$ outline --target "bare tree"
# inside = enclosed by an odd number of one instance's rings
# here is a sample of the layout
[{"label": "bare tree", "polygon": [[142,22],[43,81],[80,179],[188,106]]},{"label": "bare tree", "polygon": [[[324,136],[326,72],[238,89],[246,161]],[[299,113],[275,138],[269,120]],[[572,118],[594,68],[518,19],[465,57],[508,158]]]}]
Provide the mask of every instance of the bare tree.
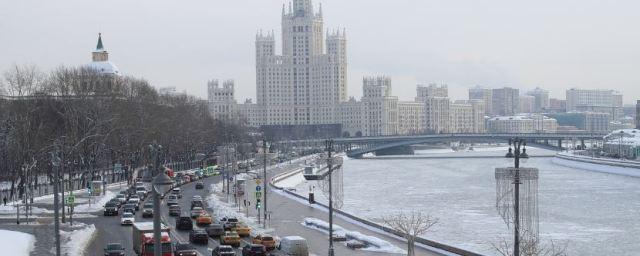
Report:
[{"label": "bare tree", "polygon": [[408,241],[407,256],[415,256],[415,241],[418,236],[423,235],[434,225],[438,223],[438,219],[418,211],[412,211],[408,213],[401,212],[397,214],[384,217],[383,218],[384,223],[391,228],[402,235]]},{"label": "bare tree", "polygon": [[[548,243],[542,244],[540,240],[537,236],[530,236],[529,235],[530,239],[525,239],[521,240],[520,247],[520,256],[567,256],[568,254],[566,251],[567,247],[567,243],[558,243],[552,239]],[[491,244],[497,252],[502,256],[513,256],[513,243],[504,238],[502,238],[498,244]]]}]

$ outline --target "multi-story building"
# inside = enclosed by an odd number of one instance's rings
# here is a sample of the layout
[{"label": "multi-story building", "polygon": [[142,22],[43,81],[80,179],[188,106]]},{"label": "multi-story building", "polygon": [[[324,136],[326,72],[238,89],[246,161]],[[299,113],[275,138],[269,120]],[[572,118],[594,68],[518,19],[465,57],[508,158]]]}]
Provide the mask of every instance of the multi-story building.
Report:
[{"label": "multi-story building", "polygon": [[224,81],[222,87],[219,86],[219,81],[214,79],[207,82],[208,92],[208,97],[209,107],[210,111],[215,119],[229,119],[237,117],[237,103],[235,99],[234,81],[230,80]]},{"label": "multi-story building", "polygon": [[264,112],[263,124],[273,125],[286,124],[294,125],[333,124],[338,122],[339,103],[347,101],[347,83],[346,34],[344,30],[328,33],[327,38],[323,38],[324,32],[322,10],[314,11],[311,0],[294,0],[287,12],[283,7],[282,18],[282,54],[277,56],[275,46],[275,35],[271,33],[264,34],[260,32],[256,37],[256,70],[257,104]]},{"label": "multi-story building", "polygon": [[420,102],[416,102],[400,101],[398,104],[398,134],[405,134],[407,135],[420,134],[424,133],[424,116],[425,104]]},{"label": "multi-story building", "polygon": [[391,95],[391,79],[387,77],[365,77],[363,80],[363,93],[362,102],[364,106],[365,113],[366,127],[367,135],[370,136],[393,135],[397,134],[398,108],[398,98]]},{"label": "multi-story building", "polygon": [[548,114],[549,116],[557,120],[558,124],[562,126],[573,126],[580,130],[588,132],[604,133],[610,131],[610,113],[583,112],[579,112],[573,111],[574,112]]},{"label": "multi-story building", "polygon": [[578,111],[601,112],[612,114],[611,115],[612,120],[617,120],[621,118],[623,114],[622,96],[619,92],[612,90],[601,90],[581,89],[573,88],[566,91],[566,101],[567,111]]},{"label": "multi-story building", "polygon": [[340,104],[340,122],[342,125],[342,131],[343,137],[359,137],[363,136],[368,135],[365,125],[367,121],[366,117],[366,113],[363,102],[357,101],[354,97],[350,97],[349,101]]},{"label": "multi-story building", "polygon": [[456,102],[449,105],[450,117],[450,127],[449,132],[454,133],[474,133],[474,125],[473,106],[464,102]]},{"label": "multi-story building", "polygon": [[471,88],[468,91],[468,98],[471,100],[482,100],[484,103],[484,110],[485,114],[491,114],[493,110],[492,99],[493,99],[492,94],[492,89],[487,88],[483,88],[479,86],[475,86],[477,87]]},{"label": "multi-story building", "polygon": [[487,120],[487,132],[492,133],[537,133],[541,132],[550,133],[555,133],[558,127],[558,123],[555,119],[542,116],[532,116],[520,115],[518,116],[500,116],[491,118]]},{"label": "multi-story building", "polygon": [[635,121],[636,125],[636,129],[640,129],[640,100],[637,100],[636,106]]},{"label": "multi-story building", "polygon": [[532,113],[536,112],[535,109],[535,100],[536,100],[534,96],[526,95],[521,95],[519,98],[519,110],[518,108],[519,113]]},{"label": "multi-story building", "polygon": [[433,97],[448,97],[448,88],[447,84],[438,86],[438,85],[434,83],[430,83],[427,87],[421,84],[418,84],[416,90],[416,95],[417,95],[415,99],[417,102],[423,102],[426,98]]},{"label": "multi-story building", "polygon": [[527,92],[527,95],[533,96],[535,98],[534,101],[534,111],[538,113],[544,112],[548,109],[550,105],[549,92],[546,90],[536,87],[534,90]]},{"label": "multi-story building", "polygon": [[519,91],[520,90],[508,87],[496,89],[492,90],[492,115],[506,116],[515,114],[518,110],[520,106],[519,103]]},{"label": "multi-story building", "polygon": [[554,98],[550,98],[549,101],[549,107],[547,112],[556,113],[563,113],[567,111],[566,104],[566,100],[563,100]]},{"label": "multi-story building", "polygon": [[621,129],[619,130],[615,130],[610,133],[604,137],[603,147],[603,151],[609,156],[619,158],[636,159],[640,158],[640,129]]}]

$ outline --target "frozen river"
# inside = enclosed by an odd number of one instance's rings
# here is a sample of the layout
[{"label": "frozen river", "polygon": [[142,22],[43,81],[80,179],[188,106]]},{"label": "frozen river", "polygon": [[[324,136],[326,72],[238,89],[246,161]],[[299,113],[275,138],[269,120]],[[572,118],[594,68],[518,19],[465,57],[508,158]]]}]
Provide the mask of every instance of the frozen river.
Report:
[{"label": "frozen river", "polygon": [[[506,149],[479,149],[475,152],[448,152],[444,150],[419,151],[416,158],[350,159],[344,162],[344,210],[377,221],[383,216],[402,210],[419,210],[439,218],[439,223],[424,237],[487,255],[496,255],[492,245],[504,237],[512,240],[512,234],[498,214],[495,208],[496,185],[493,168],[511,166],[514,160],[503,158],[427,159],[418,156],[431,156],[477,154],[486,155],[504,155]],[[522,167],[539,167],[539,202],[540,236],[543,242],[551,239],[555,242],[566,243],[569,255],[638,255],[640,251],[640,221],[640,179],[631,177],[575,169],[554,164],[551,158],[530,158]],[[554,152],[531,148],[530,155],[548,155]],[[311,184],[304,183],[297,185],[297,191],[306,192]]]}]

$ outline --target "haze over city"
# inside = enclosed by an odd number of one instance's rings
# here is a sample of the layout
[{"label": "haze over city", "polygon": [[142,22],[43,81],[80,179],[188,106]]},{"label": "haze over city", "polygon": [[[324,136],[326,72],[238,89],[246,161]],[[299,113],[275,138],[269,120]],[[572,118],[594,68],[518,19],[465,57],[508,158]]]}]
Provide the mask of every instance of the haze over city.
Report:
[{"label": "haze over city", "polygon": [[[414,99],[416,83],[448,83],[451,99],[466,99],[467,88],[477,85],[496,88],[506,86],[518,88],[523,92],[538,86],[550,90],[551,97],[564,98],[564,90],[572,87],[617,89],[623,93],[625,104],[632,103],[640,92],[640,77],[635,69],[640,65],[640,32],[637,28],[640,18],[636,12],[640,7],[638,1],[539,1],[532,3],[505,1],[349,1],[323,0],[325,29],[346,28],[348,49],[348,96],[362,96],[362,77],[366,75],[387,75],[392,78],[393,93],[403,100]],[[236,79],[237,99],[255,98],[255,35],[261,28],[265,33],[275,29],[277,39],[281,37],[279,13],[283,2],[278,0],[245,1],[195,1],[188,4],[170,1],[68,1],[64,2],[6,1],[0,11],[0,70],[7,70],[13,63],[22,64],[34,63],[45,71],[61,65],[80,66],[87,63],[98,32],[104,33],[105,47],[112,53],[110,57],[126,75],[146,78],[157,87],[174,86],[178,89],[206,99],[206,80],[215,79]],[[281,42],[276,39],[279,51]]]}]

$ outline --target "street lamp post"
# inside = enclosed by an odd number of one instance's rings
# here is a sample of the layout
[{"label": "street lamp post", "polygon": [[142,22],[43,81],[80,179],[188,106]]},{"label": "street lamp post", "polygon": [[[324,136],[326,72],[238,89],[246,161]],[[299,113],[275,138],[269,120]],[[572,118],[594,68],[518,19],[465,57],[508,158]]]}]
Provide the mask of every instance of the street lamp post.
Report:
[{"label": "street lamp post", "polygon": [[328,171],[329,178],[328,176],[329,182],[329,249],[328,256],[334,256],[333,237],[333,216],[332,183],[332,158],[331,154],[333,149],[333,141],[334,140],[330,139],[326,141],[327,159]]},{"label": "street lamp post", "polygon": [[622,159],[623,157],[622,152],[622,148],[624,132],[623,130],[620,131],[619,142],[619,159]]},{"label": "street lamp post", "polygon": [[[509,139],[509,150],[505,157],[510,158],[514,158],[515,175],[514,180],[514,214],[514,256],[520,256],[520,219],[519,204],[520,206],[519,197],[519,185],[521,184],[520,179],[520,159],[523,158],[525,159],[529,157],[526,151],[526,141],[523,139],[514,138],[516,139]],[[513,144],[513,153],[511,148]]]},{"label": "street lamp post", "polygon": [[54,198],[54,232],[56,248],[56,256],[61,256],[60,240],[59,213],[58,196],[59,176],[59,168],[61,160],[59,156],[59,149],[57,143],[54,147],[54,152],[51,153],[51,158],[52,168],[54,168],[54,184],[53,188]]}]

